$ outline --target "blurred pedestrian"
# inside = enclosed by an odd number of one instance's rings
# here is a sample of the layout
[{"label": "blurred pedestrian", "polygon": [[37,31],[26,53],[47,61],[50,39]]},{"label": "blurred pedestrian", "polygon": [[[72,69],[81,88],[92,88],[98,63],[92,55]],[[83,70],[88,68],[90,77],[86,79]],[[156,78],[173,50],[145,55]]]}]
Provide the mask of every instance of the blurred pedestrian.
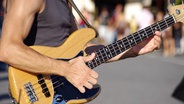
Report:
[{"label": "blurred pedestrian", "polygon": [[181,55],[181,42],[182,36],[183,32],[182,34],[182,28],[183,24],[181,23],[175,23],[172,27],[172,35],[174,39],[175,43],[175,55]]},{"label": "blurred pedestrian", "polygon": [[[163,48],[163,55],[166,57],[170,56],[174,56],[175,54],[175,45],[174,40],[172,36],[172,27],[168,27],[168,28],[162,31],[162,38],[163,42],[162,40]],[[155,21],[156,22],[157,22],[163,19],[164,17],[165,19],[165,15],[163,11],[158,10],[156,14]]]},{"label": "blurred pedestrian", "polygon": [[182,27],[182,33],[181,46],[181,52],[184,56],[184,24]]},{"label": "blurred pedestrian", "polygon": [[154,23],[154,18],[153,14],[150,9],[150,7],[146,6],[144,6],[137,19],[138,25],[140,30],[141,29],[142,29],[148,26],[149,26]]},{"label": "blurred pedestrian", "polygon": [[100,38],[102,44],[107,44],[107,38],[106,40],[107,30],[109,29],[107,29],[110,16],[110,14],[107,7],[104,6],[102,9],[98,18],[99,24],[98,28],[97,26]]},{"label": "blurred pedestrian", "polygon": [[136,18],[133,14],[129,23],[130,25],[130,33],[135,33],[138,29],[138,23]]}]

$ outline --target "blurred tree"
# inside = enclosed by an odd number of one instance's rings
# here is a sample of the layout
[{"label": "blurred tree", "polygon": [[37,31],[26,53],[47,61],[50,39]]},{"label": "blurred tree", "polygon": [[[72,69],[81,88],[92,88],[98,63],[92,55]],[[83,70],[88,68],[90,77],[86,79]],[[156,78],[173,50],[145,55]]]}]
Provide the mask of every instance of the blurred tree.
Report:
[{"label": "blurred tree", "polygon": [[176,5],[181,4],[184,2],[184,0],[170,0],[169,2],[172,4]]},{"label": "blurred tree", "polygon": [[183,0],[176,0],[175,3],[176,5],[181,4]]}]

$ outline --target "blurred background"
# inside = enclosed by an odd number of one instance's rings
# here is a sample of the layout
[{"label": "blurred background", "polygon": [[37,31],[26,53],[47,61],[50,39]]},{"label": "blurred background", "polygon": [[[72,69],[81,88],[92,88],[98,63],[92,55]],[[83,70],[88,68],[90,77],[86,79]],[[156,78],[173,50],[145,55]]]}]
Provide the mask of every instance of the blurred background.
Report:
[{"label": "blurred background", "polygon": [[[100,66],[95,69],[100,75],[99,82],[102,88],[101,94],[94,100],[89,104],[157,104],[183,104],[184,98],[184,86],[183,82],[184,70],[184,25],[181,23],[177,23],[172,26],[162,31],[162,40],[161,49],[152,53],[134,58],[126,59],[118,62],[105,64]],[[172,4],[182,4],[182,0],[74,0],[74,1],[87,20],[97,29],[99,33],[99,37],[93,40],[94,43],[107,45],[112,43],[139,30],[148,26],[156,22],[161,20],[168,15],[168,8],[170,8]],[[7,65],[1,62],[0,63],[0,104],[11,104],[10,98],[8,94],[8,84]],[[74,10],[73,11],[76,18],[80,28],[86,28],[85,24]],[[3,20],[3,13],[1,7],[0,18],[0,33]]]},{"label": "blurred background", "polygon": [[[140,29],[144,28],[162,19],[166,16],[168,15],[168,9],[171,5],[170,0],[117,0],[84,0],[86,1],[78,0],[74,0],[79,7],[79,8],[84,15],[90,23],[98,29],[99,35],[100,38],[98,42],[102,44],[109,44],[126,36],[135,32]],[[163,31],[163,42],[162,46],[163,56],[167,57],[179,55],[183,55],[184,51],[183,47],[183,37],[182,39],[183,31],[183,27],[182,23],[176,23],[175,25]],[[74,13],[76,17],[80,27],[84,27],[85,25],[84,23],[74,10]],[[181,0],[171,0],[173,3],[174,1],[176,5],[177,4],[181,3]]]}]

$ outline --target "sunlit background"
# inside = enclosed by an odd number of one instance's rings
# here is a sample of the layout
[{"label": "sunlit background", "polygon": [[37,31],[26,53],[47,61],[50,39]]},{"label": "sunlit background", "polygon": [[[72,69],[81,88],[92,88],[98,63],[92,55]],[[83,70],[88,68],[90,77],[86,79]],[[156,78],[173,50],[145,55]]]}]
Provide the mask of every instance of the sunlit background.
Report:
[{"label": "sunlit background", "polygon": [[[170,6],[181,3],[181,0],[175,0],[176,4],[171,4],[170,1],[166,0],[84,0],[86,1],[78,0],[74,0],[78,6],[81,11],[90,23],[98,29],[100,39],[99,40],[100,43],[105,44],[109,44],[126,36],[135,32],[140,29],[144,28],[162,19],[168,15]],[[183,34],[183,25],[180,23],[178,23],[173,26],[163,31],[163,42],[162,46],[163,52],[163,56],[169,57],[167,56],[183,55],[184,51],[183,47],[184,47],[183,43],[184,44],[182,36]],[[75,11],[76,10],[73,10],[80,27],[84,27],[84,23]]]}]

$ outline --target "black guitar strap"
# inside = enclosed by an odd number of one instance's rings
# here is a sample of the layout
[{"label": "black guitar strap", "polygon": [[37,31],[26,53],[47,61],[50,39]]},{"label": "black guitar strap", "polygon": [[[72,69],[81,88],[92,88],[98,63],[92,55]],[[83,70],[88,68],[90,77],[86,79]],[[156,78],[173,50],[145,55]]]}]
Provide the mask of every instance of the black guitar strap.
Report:
[{"label": "black guitar strap", "polygon": [[97,37],[99,33],[98,32],[95,27],[92,26],[83,15],[80,11],[76,5],[73,1],[74,0],[67,0],[68,3],[73,7],[80,17],[84,22],[87,27],[90,28],[94,29],[96,33],[96,37]]}]

